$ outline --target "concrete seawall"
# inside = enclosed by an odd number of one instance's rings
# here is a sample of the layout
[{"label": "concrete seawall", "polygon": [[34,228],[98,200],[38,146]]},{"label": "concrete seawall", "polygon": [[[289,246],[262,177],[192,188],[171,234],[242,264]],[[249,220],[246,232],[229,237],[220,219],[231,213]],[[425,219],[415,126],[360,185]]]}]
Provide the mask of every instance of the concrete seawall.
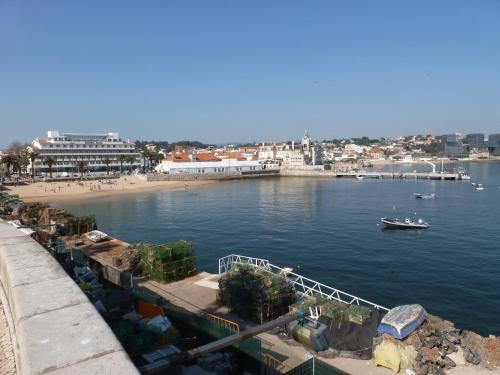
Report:
[{"label": "concrete seawall", "polygon": [[173,174],[156,174],[138,175],[138,177],[146,181],[183,181],[206,180],[230,180],[248,178],[270,177],[279,176],[279,170],[266,170],[262,171],[233,172],[215,173],[195,173]]},{"label": "concrete seawall", "polygon": [[55,375],[66,374],[107,374],[136,375],[138,372],[116,337],[85,295],[51,255],[38,243],[14,227],[0,220],[0,298],[4,306],[12,339],[18,374],[26,375],[45,374]]},{"label": "concrete seawall", "polygon": [[281,168],[280,175],[284,177],[316,177],[331,178],[335,178],[337,174],[332,171],[328,170],[315,170],[311,168],[309,169],[293,169]]}]

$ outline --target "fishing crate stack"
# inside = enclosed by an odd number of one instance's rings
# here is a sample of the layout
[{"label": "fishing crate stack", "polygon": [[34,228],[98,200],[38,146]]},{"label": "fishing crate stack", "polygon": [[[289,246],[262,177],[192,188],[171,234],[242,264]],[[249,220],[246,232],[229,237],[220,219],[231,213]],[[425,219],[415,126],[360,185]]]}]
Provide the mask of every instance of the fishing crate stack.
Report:
[{"label": "fishing crate stack", "polygon": [[132,252],[140,253],[140,261],[139,266],[143,275],[153,280],[165,283],[181,280],[196,274],[196,259],[192,243],[184,241],[179,241],[164,244],[140,243],[131,246],[127,251]]},{"label": "fishing crate stack", "polygon": [[296,301],[296,295],[293,286],[281,275],[247,265],[235,265],[219,279],[219,291],[217,297],[217,301],[220,306],[226,306],[241,317],[255,322],[261,324],[285,314],[289,311],[289,306]]}]

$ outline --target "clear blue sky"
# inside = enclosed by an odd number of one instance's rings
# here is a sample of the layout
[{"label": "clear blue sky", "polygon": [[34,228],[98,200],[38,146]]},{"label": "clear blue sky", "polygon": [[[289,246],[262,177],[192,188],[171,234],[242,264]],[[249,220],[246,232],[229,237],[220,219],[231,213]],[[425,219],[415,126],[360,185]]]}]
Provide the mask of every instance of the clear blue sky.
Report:
[{"label": "clear blue sky", "polygon": [[208,142],[283,140],[300,137],[306,128],[315,139],[356,136],[392,136],[421,133],[472,132],[500,132],[500,0],[399,1],[255,1],[180,1],[51,1],[0,0],[0,148],[15,140],[25,141],[44,136],[49,129],[79,132],[119,131],[123,138],[168,140],[195,139]]}]

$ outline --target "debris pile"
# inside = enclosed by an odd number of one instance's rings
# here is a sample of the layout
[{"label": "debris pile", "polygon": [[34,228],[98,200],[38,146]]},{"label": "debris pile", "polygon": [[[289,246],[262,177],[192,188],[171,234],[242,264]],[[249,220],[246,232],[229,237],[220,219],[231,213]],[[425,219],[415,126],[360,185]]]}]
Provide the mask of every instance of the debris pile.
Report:
[{"label": "debris pile", "polygon": [[226,306],[243,318],[253,321],[260,324],[278,317],[289,311],[289,306],[296,301],[295,291],[292,285],[287,281],[285,277],[271,272],[250,266],[244,265],[237,265],[223,275],[219,280],[219,291],[217,297],[217,301],[220,306]]},{"label": "debris pile", "polygon": [[18,215],[20,208],[23,203],[22,199],[17,195],[11,195],[0,191],[0,214],[8,216],[11,215]]},{"label": "debris pile", "polygon": [[213,373],[225,375],[234,374],[238,370],[238,366],[236,358],[234,358],[233,354],[229,352],[217,352],[213,353],[210,353],[197,360],[196,364],[204,370]]},{"label": "debris pile", "polygon": [[127,248],[118,256],[113,258],[113,265],[119,267],[123,268],[127,270],[134,270],[139,264],[141,260],[141,251],[137,248],[132,246]]},{"label": "debris pile", "polygon": [[[447,370],[467,362],[476,365],[482,364],[490,369],[500,365],[500,340],[493,338],[484,338],[472,332],[459,330],[450,322],[431,315],[427,316],[424,322],[415,327],[413,323],[421,319],[418,314],[413,314],[409,320],[413,331],[399,339],[396,334],[383,333],[374,339],[374,356],[376,364],[389,368],[396,372],[402,369],[410,369],[418,375],[444,375]],[[405,320],[400,316],[396,318],[400,323]],[[379,330],[384,331],[384,319]],[[391,310],[386,316],[391,314]]]},{"label": "debris pile", "polygon": [[[165,314],[160,306],[139,300],[137,311],[133,310],[121,316],[121,319],[116,319],[110,323],[111,328],[128,353],[133,357],[137,357],[150,351],[169,346],[178,341],[179,337],[179,333]],[[114,308],[107,307],[108,312]]]},{"label": "debris pile", "polygon": [[45,229],[49,232],[68,236],[79,235],[97,229],[96,220],[93,215],[85,216],[75,216],[67,212],[63,209],[54,208],[45,203],[35,202],[24,203],[17,195],[11,195],[4,193],[0,193],[0,214],[9,215],[11,219],[20,219],[24,225],[40,225],[53,226]]}]

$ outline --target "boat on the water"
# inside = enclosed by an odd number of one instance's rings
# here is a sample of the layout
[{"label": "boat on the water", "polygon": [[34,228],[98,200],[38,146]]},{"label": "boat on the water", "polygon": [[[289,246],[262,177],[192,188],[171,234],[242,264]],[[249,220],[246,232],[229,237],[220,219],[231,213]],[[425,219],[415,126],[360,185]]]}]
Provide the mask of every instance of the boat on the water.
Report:
[{"label": "boat on the water", "polygon": [[477,187],[478,184],[474,182],[471,183],[472,187]]},{"label": "boat on the water", "polygon": [[482,184],[477,184],[476,189],[478,191],[484,191],[484,188]]},{"label": "boat on the water", "polygon": [[436,194],[433,193],[431,194],[416,193],[414,194],[416,199],[433,199],[437,198]]},{"label": "boat on the water", "polygon": [[365,179],[364,178],[364,176],[360,175],[356,175],[356,179],[361,180]]},{"label": "boat on the water", "polygon": [[409,218],[405,218],[404,220],[397,219],[393,219],[384,217],[385,218],[381,218],[381,222],[384,224],[386,228],[397,229],[425,229],[429,227],[429,224],[421,219],[420,218],[415,221]]}]

